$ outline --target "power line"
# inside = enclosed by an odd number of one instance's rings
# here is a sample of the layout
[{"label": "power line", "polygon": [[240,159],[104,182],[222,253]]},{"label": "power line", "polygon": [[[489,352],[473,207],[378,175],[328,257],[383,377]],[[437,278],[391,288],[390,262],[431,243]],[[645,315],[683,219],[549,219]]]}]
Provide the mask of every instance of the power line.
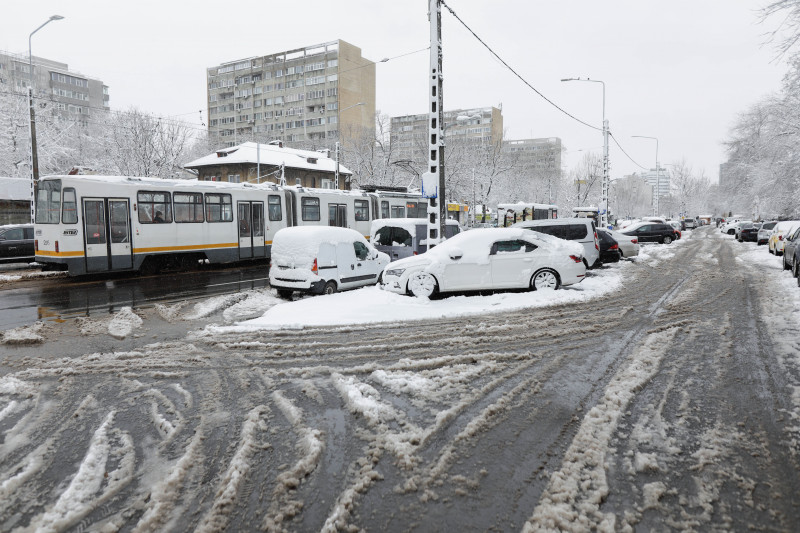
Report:
[{"label": "power line", "polygon": [[615,143],[627,158],[632,162],[639,167],[644,170],[648,170],[648,169],[637,162],[625,151],[617,140],[611,132],[609,130],[609,136],[613,139]]},{"label": "power line", "polygon": [[538,95],[552,106],[567,116],[580,123],[588,127],[602,132],[602,128],[594,126],[576,117],[568,112],[548,98],[538,90],[518,73],[490,47],[462,20],[458,16],[443,0],[441,2],[460,23],[496,58],[511,72]]}]

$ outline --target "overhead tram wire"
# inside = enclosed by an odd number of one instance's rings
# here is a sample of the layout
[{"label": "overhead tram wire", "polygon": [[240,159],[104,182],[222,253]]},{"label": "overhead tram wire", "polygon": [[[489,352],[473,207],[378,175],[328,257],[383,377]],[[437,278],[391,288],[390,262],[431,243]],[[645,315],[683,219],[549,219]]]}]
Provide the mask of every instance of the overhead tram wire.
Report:
[{"label": "overhead tram wire", "polygon": [[483,46],[511,72],[538,95],[552,106],[570,118],[588,127],[601,132],[602,128],[590,124],[578,118],[571,114],[551,100],[538,90],[518,73],[504,60],[487,44],[457,15],[451,7],[441,0],[442,4]]}]

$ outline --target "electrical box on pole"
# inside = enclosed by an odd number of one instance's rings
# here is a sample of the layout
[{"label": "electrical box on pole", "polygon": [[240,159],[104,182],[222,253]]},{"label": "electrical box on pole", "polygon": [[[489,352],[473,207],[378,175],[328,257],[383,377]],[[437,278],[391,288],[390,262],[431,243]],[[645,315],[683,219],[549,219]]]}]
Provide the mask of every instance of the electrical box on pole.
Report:
[{"label": "electrical box on pole", "polygon": [[428,0],[429,6],[430,38],[430,58],[428,100],[429,98],[428,121],[428,161],[426,171],[421,177],[422,185],[422,195],[428,199],[428,232],[427,239],[429,248],[441,242],[444,238],[444,229],[446,217],[444,154],[444,138],[442,82],[441,4],[441,0]]}]

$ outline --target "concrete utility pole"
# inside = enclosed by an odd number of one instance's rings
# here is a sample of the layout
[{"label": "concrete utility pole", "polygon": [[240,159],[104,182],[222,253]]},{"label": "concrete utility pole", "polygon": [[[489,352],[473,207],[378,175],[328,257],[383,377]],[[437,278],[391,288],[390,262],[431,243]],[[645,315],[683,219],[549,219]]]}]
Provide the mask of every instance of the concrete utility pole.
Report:
[{"label": "concrete utility pole", "polygon": [[429,150],[427,170],[422,176],[422,195],[429,199],[428,206],[428,233],[427,240],[429,249],[444,240],[446,217],[443,120],[442,69],[441,10],[441,0],[428,0],[429,6],[430,38],[430,59],[428,100],[429,98],[428,143]]},{"label": "concrete utility pole", "polygon": [[36,139],[35,114],[33,99],[34,98],[33,75],[32,52],[32,39],[33,35],[49,23],[53,21],[61,20],[65,17],[58,15],[54,15],[29,34],[29,84],[28,91],[29,95],[30,145],[31,170],[30,211],[30,219],[31,223],[35,223],[35,200],[34,195],[36,186],[39,178],[38,163],[38,153]]}]

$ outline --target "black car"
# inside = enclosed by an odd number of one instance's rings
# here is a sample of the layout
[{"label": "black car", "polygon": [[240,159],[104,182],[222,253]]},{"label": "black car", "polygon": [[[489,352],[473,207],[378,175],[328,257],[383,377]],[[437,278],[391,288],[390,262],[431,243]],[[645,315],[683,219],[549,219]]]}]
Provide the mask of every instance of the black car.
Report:
[{"label": "black car", "polygon": [[612,236],[610,233],[598,227],[597,232],[599,242],[600,260],[603,263],[608,263],[619,262],[621,255],[618,243]]},{"label": "black car", "polygon": [[750,242],[757,242],[758,238],[758,232],[761,227],[761,223],[743,223],[741,227],[738,232],[738,241],[741,242],[749,241]]},{"label": "black car", "polygon": [[656,223],[646,223],[632,228],[626,229],[621,233],[631,236],[636,236],[640,243],[656,243],[669,244],[678,238],[678,234],[677,230],[668,224]]},{"label": "black car", "polygon": [[19,262],[31,262],[35,260],[34,237],[34,229],[32,224],[24,224],[20,225],[8,225],[0,226],[0,263]]}]

